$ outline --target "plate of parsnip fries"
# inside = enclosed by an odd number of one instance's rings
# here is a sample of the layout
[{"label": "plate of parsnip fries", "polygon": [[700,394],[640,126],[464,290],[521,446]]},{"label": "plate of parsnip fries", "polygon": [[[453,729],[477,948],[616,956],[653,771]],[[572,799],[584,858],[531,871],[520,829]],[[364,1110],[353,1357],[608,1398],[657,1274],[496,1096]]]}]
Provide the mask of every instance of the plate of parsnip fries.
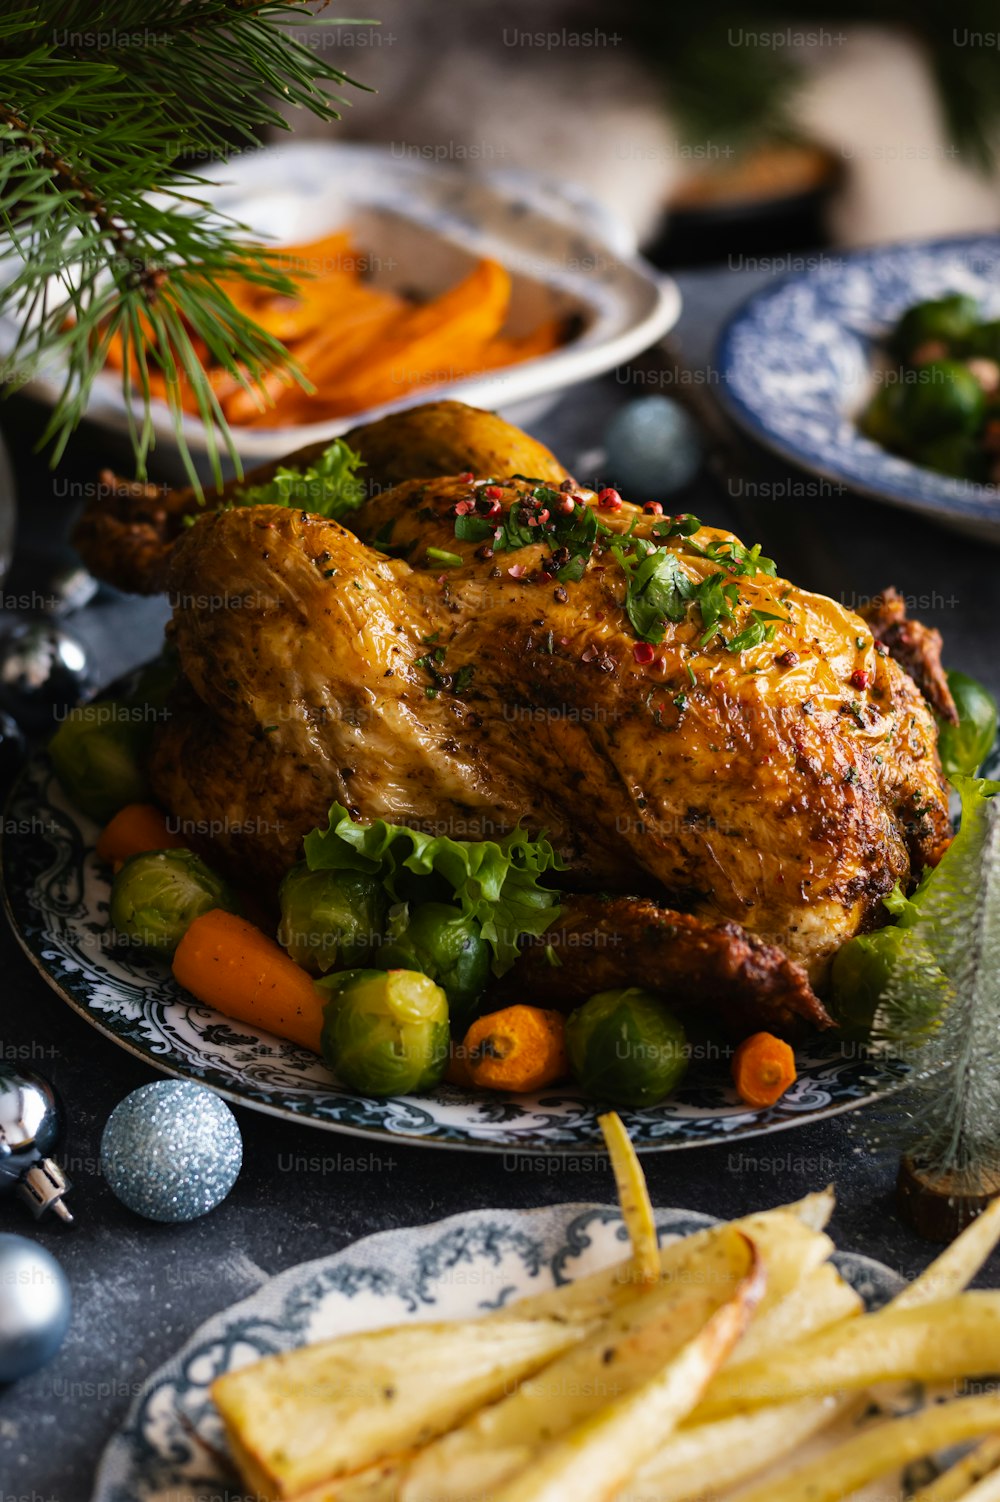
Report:
[{"label": "plate of parsnip fries", "polygon": [[966,1291],[1000,1240],[1000,1202],[995,1203],[910,1285],[879,1263],[837,1250],[825,1229],[836,1203],[831,1189],[727,1224],[684,1211],[653,1212],[641,1170],[618,1117],[602,1118],[622,1208],[579,1204],[532,1212],[480,1211],[414,1230],[388,1232],[278,1276],[244,1302],[213,1318],[143,1389],[101,1463],[93,1502],[233,1496],[305,1502],[704,1502],[838,1502],[842,1499],[987,1502],[1000,1496],[1000,1395],[987,1381],[1000,1365],[1000,1292]]}]

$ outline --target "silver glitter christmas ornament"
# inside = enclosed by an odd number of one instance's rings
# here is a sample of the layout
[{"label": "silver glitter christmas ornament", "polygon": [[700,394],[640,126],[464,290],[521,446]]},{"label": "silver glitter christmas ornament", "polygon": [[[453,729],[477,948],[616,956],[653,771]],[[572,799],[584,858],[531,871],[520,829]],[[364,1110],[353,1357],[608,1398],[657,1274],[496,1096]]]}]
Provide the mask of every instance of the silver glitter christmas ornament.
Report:
[{"label": "silver glitter christmas ornament", "polygon": [[38,1369],[54,1356],[62,1344],[69,1324],[71,1305],[69,1284],[60,1265],[47,1250],[23,1236],[5,1233],[0,1235],[0,1382],[13,1381]]},{"label": "silver glitter christmas ornament", "polygon": [[670,398],[654,395],[633,400],[613,416],[605,432],[605,463],[602,470],[628,499],[658,498],[682,489],[694,479],[701,465],[703,454],[702,439],[696,423],[686,410]]},{"label": "silver glitter christmas ornament", "polygon": [[242,1166],[242,1141],[235,1117],[223,1101],[207,1089],[192,1082],[163,1080],[133,1090],[115,1109],[104,1128],[101,1149],[102,1172],[114,1193],[131,1211],[158,1222],[181,1222],[194,1219],[215,1208],[230,1193]]}]

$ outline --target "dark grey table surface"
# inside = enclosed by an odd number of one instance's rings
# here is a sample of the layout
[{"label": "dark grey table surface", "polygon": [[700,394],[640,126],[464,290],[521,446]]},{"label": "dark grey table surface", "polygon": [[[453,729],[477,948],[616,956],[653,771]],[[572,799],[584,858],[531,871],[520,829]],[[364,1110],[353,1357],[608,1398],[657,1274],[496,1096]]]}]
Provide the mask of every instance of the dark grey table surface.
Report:
[{"label": "dark grey table surface", "polygon": [[[471,1207],[529,1207],[565,1201],[614,1201],[610,1173],[565,1162],[363,1144],[237,1109],[245,1146],[245,1168],[230,1198],[212,1215],[185,1226],[161,1227],[135,1218],[114,1199],[97,1170],[101,1129],[117,1101],[154,1074],[94,1032],[45,986],[4,924],[0,937],[0,1058],[26,1063],[51,1077],[67,1102],[70,1126],[65,1158],[74,1181],[75,1230],[35,1223],[10,1200],[0,1201],[0,1228],[35,1236],[59,1257],[71,1281],[75,1304],[71,1330],[61,1353],[45,1370],[0,1390],[0,1498],[81,1502],[90,1497],[95,1463],[142,1381],[211,1314],[249,1293],[270,1275],[376,1231],[427,1222]],[[733,527],[748,542],[760,540],[786,577],[850,602],[891,582],[918,601],[920,615],[945,633],[948,660],[1000,690],[1000,552],[874,503],[821,486],[767,462],[749,493],[704,478],[685,501],[707,521]],[[733,1146],[647,1156],[645,1164],[655,1202],[729,1216],[783,1201],[832,1181],[840,1197],[833,1231],[842,1245],[873,1255],[910,1278],[930,1259],[931,1249],[904,1229],[893,1213],[895,1162],[868,1149],[857,1114]],[[0,424],[16,466],[21,512],[16,580],[40,582],[64,555],[69,507],[107,458],[98,438],[81,433],[53,478],[29,446],[38,415],[21,403],[0,408]],[[105,682],[152,654],[167,610],[160,601],[133,601],[104,591],[71,625],[89,647]],[[713,390],[710,351],[724,316],[765,278],[745,273],[711,272],[681,276],[685,305],[678,332],[684,356],[703,390]],[[610,412],[625,400],[658,388],[624,372],[566,394],[535,430],[572,466],[592,448]],[[1000,1261],[995,1259],[985,1279],[1000,1282]]]}]

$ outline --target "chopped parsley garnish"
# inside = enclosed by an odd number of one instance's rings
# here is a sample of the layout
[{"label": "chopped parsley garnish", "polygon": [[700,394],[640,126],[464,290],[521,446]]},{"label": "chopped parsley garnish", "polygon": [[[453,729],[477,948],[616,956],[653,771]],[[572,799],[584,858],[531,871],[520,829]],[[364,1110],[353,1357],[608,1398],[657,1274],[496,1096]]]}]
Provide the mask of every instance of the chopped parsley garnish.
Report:
[{"label": "chopped parsley garnish", "polygon": [[780,621],[787,621],[787,617],[775,615],[754,609],[751,613],[751,620],[744,629],[728,641],[728,649],[732,652],[742,652],[764,644],[773,640],[776,628],[773,622]]},{"label": "chopped parsley garnish", "polygon": [[633,628],[640,639],[657,645],[663,640],[666,620],[679,621],[684,617],[691,595],[691,582],[681,569],[675,554],[668,549],[652,548],[643,556],[641,550],[646,545],[633,543],[627,548],[617,542],[611,544],[610,550],[627,576],[625,609]]},{"label": "chopped parsley garnish", "polygon": [[732,574],[747,576],[762,574],[772,577],[776,577],[776,565],[774,560],[761,555],[761,544],[756,544],[749,549],[735,539],[728,539],[720,542],[712,541],[704,549],[691,541],[689,548],[702,557],[721,564]]},{"label": "chopped parsley garnish", "polygon": [[[658,520],[651,531],[651,540],[634,536],[638,513],[626,533],[620,535],[607,526],[593,507],[581,502],[566,511],[566,493],[538,483],[527,497],[518,499],[505,514],[488,517],[471,508],[455,516],[455,537],[465,542],[489,542],[494,552],[512,551],[547,540],[552,554],[543,567],[559,583],[580,581],[594,552],[612,555],[626,577],[625,611],[638,639],[654,645],[663,642],[667,621],[681,622],[693,605],[698,607],[702,623],[701,648],[719,634],[730,651],[742,652],[774,639],[776,622],[787,618],[752,609],[746,625],[727,640],[721,626],[735,621],[740,595],[737,577],[776,576],[776,562],[762,555],[760,543],[748,548],[735,539],[712,540],[704,548],[690,540],[703,524],[692,514]],[[695,555],[722,566],[697,584],[684,570],[674,550],[662,544],[680,537]]]},{"label": "chopped parsley garnish", "polygon": [[553,549],[547,572],[560,582],[578,582],[582,577],[599,536],[605,534],[612,535],[592,508],[580,503],[570,512],[562,511],[565,495],[544,485],[536,485],[527,498],[516,501],[504,515],[490,518],[472,511],[456,516],[454,527],[457,540],[479,543],[489,542],[494,552],[507,552],[547,541]]},{"label": "chopped parsley garnish", "polygon": [[428,547],[426,551],[427,560],[449,567],[462,567],[463,560],[460,555],[435,547]]},{"label": "chopped parsley garnish", "polygon": [[652,530],[652,535],[659,543],[677,537],[689,538],[702,527],[701,520],[689,513],[672,518],[665,518],[654,526]]}]

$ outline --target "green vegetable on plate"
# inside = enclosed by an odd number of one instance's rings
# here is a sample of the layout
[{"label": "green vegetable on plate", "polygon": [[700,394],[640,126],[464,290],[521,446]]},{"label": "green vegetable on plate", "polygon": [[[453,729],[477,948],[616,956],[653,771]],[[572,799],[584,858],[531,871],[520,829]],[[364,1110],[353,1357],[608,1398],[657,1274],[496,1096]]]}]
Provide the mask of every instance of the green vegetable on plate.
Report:
[{"label": "green vegetable on plate", "polygon": [[482,935],[479,922],[451,903],[426,902],[407,909],[398,927],[379,951],[377,961],[379,969],[388,970],[400,968],[422,972],[445,990],[452,1023],[464,1024],[473,1020],[477,1004],[490,977],[490,950]]},{"label": "green vegetable on plate", "polygon": [[921,346],[930,342],[940,342],[948,348],[949,353],[963,352],[967,342],[979,322],[980,312],[976,299],[967,295],[955,293],[937,299],[925,301],[908,308],[897,321],[889,340],[891,351],[903,360],[908,361]]},{"label": "green vegetable on plate", "polygon": [[927,444],[934,440],[975,433],[983,422],[986,400],[982,386],[965,364],[954,360],[936,360],[922,366],[913,379],[900,383],[896,416],[905,438],[912,444]]},{"label": "green vegetable on plate", "polygon": [[971,333],[968,339],[968,354],[975,357],[991,359],[1000,362],[1000,320],[991,320],[978,325]]},{"label": "green vegetable on plate", "polygon": [[957,726],[943,721],[939,726],[938,747],[945,776],[951,781],[956,774],[973,777],[995,744],[998,726],[998,709],[995,699],[977,679],[951,669],[947,674],[947,681],[960,717]]},{"label": "green vegetable on plate", "polygon": [[367,1095],[381,1097],[409,1094],[430,1088],[440,1081],[448,1061],[450,1037],[448,1005],[444,991],[424,974],[407,970],[378,971],[361,969],[327,976],[317,984],[331,996],[325,1009],[322,1043],[324,1060],[344,1084]]},{"label": "green vegetable on plate", "polygon": [[143,762],[154,725],[140,708],[119,700],[104,700],[74,708],[62,723],[49,743],[49,754],[58,779],[65,793],[82,812],[103,823],[127,804],[147,800],[149,793]]},{"label": "green vegetable on plate", "polygon": [[566,1023],[566,1042],[573,1075],[589,1094],[611,1105],[640,1108],[657,1104],[675,1089],[686,1071],[688,1060],[687,1038],[682,1024],[656,997],[638,987],[632,987],[597,993],[570,1015]]},{"label": "green vegetable on plate", "polygon": [[559,917],[558,893],[540,883],[547,872],[561,870],[563,864],[546,839],[531,840],[522,827],[495,840],[458,840],[376,820],[368,824],[353,821],[344,806],[332,804],[327,828],[315,830],[304,839],[305,860],[311,870],[358,871],[378,879],[390,902],[453,901],[465,916],[475,920],[490,951],[493,974],[502,975],[516,960],[520,935],[540,935]]},{"label": "green vegetable on plate", "polygon": [[213,909],[240,912],[240,904],[232,888],[195,854],[184,848],[138,854],[126,861],[113,880],[109,909],[112,926],[121,939],[144,949],[172,954],[195,918]]},{"label": "green vegetable on plate", "polygon": [[312,871],[301,861],[284,876],[279,892],[281,916],[277,937],[292,959],[315,976],[367,964],[381,939],[388,903],[379,881],[361,872],[324,870]]}]

